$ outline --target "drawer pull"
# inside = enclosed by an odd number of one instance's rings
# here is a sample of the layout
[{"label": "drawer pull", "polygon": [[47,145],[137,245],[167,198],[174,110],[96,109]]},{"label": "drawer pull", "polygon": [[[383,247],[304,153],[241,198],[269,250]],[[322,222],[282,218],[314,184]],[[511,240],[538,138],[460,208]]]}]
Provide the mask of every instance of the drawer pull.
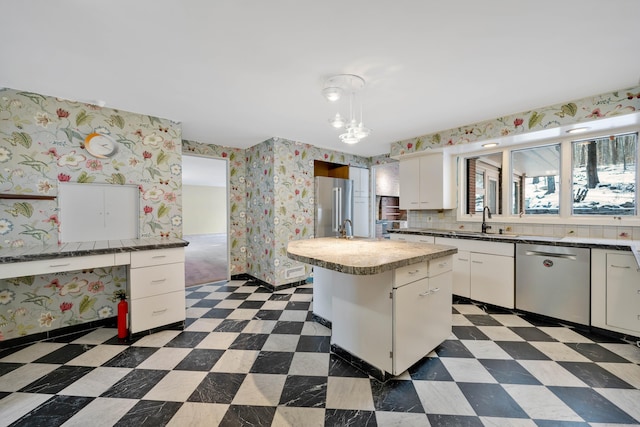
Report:
[{"label": "drawer pull", "polygon": [[164,258],[167,256],[165,255],[156,255],[152,257],[153,259]]},{"label": "drawer pull", "polygon": [[156,310],[152,311],[152,315],[159,315],[164,313],[169,309],[165,308],[161,310]]},{"label": "drawer pull", "polygon": [[164,278],[163,279],[159,279],[153,280],[151,282],[152,284],[157,283],[161,283],[166,281],[168,279]]},{"label": "drawer pull", "polygon": [[472,261],[472,263],[481,264],[483,264],[483,262],[479,261]]},{"label": "drawer pull", "polygon": [[438,266],[441,267],[445,267],[449,264],[446,262],[441,262],[443,263],[439,263]]},{"label": "drawer pull", "polygon": [[420,271],[418,268],[417,270],[408,272],[409,275],[413,275],[419,273]]},{"label": "drawer pull", "polygon": [[611,264],[612,269],[613,268],[617,268],[628,269],[631,267],[629,266],[622,266]]},{"label": "drawer pull", "polygon": [[65,263],[63,264],[55,264],[48,266],[52,268],[61,267],[65,267],[71,265],[71,263]]},{"label": "drawer pull", "polygon": [[466,262],[470,260],[463,258],[462,258],[458,258],[459,262],[460,261]]},{"label": "drawer pull", "polygon": [[427,291],[420,293],[419,292],[419,296],[424,297],[422,296],[427,296],[433,292],[431,290],[427,290]]},{"label": "drawer pull", "polygon": [[431,290],[431,293],[435,293],[440,291],[440,290],[439,286],[438,288],[433,288],[435,289]]}]

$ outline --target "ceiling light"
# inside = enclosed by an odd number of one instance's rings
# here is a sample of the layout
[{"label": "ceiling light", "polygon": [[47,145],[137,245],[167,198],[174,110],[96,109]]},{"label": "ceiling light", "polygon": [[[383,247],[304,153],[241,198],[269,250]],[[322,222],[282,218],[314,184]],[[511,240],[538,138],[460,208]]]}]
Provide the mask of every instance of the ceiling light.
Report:
[{"label": "ceiling light", "polygon": [[[370,135],[371,131],[369,128],[365,127],[362,118],[362,102],[360,98],[356,99],[357,95],[361,97],[361,90],[365,87],[365,82],[363,78],[359,76],[351,74],[340,74],[328,78],[325,82],[322,91],[323,96],[333,102],[345,99],[343,103],[346,104],[346,97],[342,95],[348,95],[348,118],[347,122],[339,112],[328,122],[336,129],[345,128],[346,132],[342,133],[339,137],[342,142],[348,144],[354,144]],[[354,107],[357,100],[360,108],[357,116]],[[346,110],[347,106],[343,104],[343,108]],[[359,116],[359,121],[355,118]]]},{"label": "ceiling light", "polygon": [[488,143],[482,144],[482,147],[487,148],[489,148],[494,147],[499,145],[499,143],[495,142],[492,142]]},{"label": "ceiling light", "polygon": [[590,129],[590,127],[578,127],[580,128],[575,128],[567,130],[566,133],[572,134],[575,133],[581,133],[586,131]]}]

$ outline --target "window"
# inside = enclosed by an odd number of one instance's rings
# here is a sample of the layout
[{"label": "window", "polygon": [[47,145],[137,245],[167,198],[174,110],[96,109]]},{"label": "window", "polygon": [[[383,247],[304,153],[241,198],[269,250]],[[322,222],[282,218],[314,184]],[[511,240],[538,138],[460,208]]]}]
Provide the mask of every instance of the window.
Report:
[{"label": "window", "polygon": [[552,145],[512,151],[511,157],[513,176],[512,199],[519,202],[519,206],[514,205],[514,213],[524,212],[526,214],[559,214],[560,188],[560,144]]},{"label": "window", "polygon": [[625,216],[637,214],[636,191],[636,168],[638,152],[637,145],[638,133],[632,133],[591,139],[572,142],[572,191],[573,195],[572,214],[577,215],[608,215]]},{"label": "window", "polygon": [[[488,206],[492,213],[500,213],[501,209],[501,187],[500,182],[502,166],[502,153],[495,153],[467,159],[467,172],[469,180],[468,185],[469,190],[467,201],[468,199],[467,213],[483,212],[484,206]],[[473,177],[473,182],[470,181]]]}]

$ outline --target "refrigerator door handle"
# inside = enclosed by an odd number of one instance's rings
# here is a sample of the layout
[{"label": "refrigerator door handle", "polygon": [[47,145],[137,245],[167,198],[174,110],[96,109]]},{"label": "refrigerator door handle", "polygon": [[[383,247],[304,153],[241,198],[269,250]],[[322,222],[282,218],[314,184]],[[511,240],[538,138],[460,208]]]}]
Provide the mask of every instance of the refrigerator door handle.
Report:
[{"label": "refrigerator door handle", "polygon": [[333,187],[333,204],[332,209],[333,213],[332,218],[332,232],[339,232],[340,222],[341,200],[341,188],[337,187]]}]

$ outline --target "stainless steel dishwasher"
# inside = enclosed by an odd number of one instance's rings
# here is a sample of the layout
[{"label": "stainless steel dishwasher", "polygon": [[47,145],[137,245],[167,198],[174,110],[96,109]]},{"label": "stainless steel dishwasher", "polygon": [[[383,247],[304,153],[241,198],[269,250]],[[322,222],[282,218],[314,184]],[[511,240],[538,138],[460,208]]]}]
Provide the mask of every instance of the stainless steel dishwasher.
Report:
[{"label": "stainless steel dishwasher", "polygon": [[516,244],[516,309],[522,310],[589,326],[590,320],[590,250],[585,248],[524,244]]}]

